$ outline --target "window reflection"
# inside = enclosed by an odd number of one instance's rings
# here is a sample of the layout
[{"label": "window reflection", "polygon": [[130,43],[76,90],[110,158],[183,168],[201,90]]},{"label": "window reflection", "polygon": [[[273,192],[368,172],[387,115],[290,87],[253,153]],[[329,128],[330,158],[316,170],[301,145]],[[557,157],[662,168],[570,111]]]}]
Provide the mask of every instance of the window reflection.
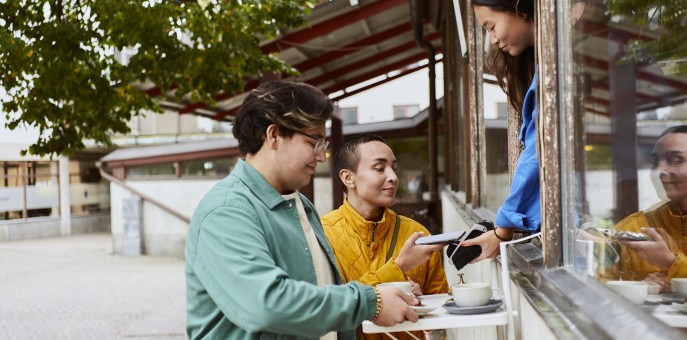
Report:
[{"label": "window reflection", "polygon": [[573,205],[577,230],[570,233],[572,240],[568,258],[578,268],[602,280],[644,281],[650,284],[650,293],[670,293],[672,278],[687,278],[687,259],[685,253],[687,230],[687,75],[687,6],[683,2],[661,1],[643,2],[623,0],[610,2],[586,1],[583,12],[572,13],[579,18],[572,30],[573,84],[574,128],[567,132],[574,156],[572,170],[576,186]]}]

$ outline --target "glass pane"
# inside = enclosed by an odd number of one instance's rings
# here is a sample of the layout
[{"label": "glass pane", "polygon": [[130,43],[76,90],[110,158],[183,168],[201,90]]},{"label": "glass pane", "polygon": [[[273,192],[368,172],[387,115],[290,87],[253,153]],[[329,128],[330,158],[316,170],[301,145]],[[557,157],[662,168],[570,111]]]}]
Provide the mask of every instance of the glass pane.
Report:
[{"label": "glass pane", "polygon": [[161,177],[166,178],[175,177],[176,173],[176,163],[168,163],[164,164],[158,164],[142,166],[130,167],[126,168],[126,176],[133,179],[138,178],[142,178]]},{"label": "glass pane", "polygon": [[566,177],[570,179],[574,202],[563,206],[573,206],[575,228],[571,228],[567,259],[576,267],[605,282],[619,280],[645,283],[649,294],[670,293],[672,278],[687,277],[686,239],[687,235],[687,98],[687,7],[684,2],[668,1],[573,2],[573,18],[581,17],[572,27],[573,85],[573,125],[563,130],[573,156]]},{"label": "glass pane", "polygon": [[486,143],[486,152],[487,180],[483,182],[485,186],[485,197],[483,205],[487,209],[491,211],[495,214],[503,203],[510,189],[508,165],[507,114],[507,98],[505,94],[497,85],[489,84],[484,82],[484,113],[486,133],[485,137]]},{"label": "glass pane", "polygon": [[218,158],[199,160],[186,161],[182,162],[182,177],[213,177],[222,178],[227,176],[233,167],[234,161],[234,157],[221,157],[223,158]]},{"label": "glass pane", "polygon": [[109,192],[110,188],[108,180],[102,179],[99,171],[92,162],[86,161],[70,161],[70,188],[70,211],[72,215],[79,215],[99,213],[104,213],[109,211],[110,205]]},{"label": "glass pane", "polygon": [[428,146],[426,138],[406,138],[402,139],[387,140],[393,151],[398,163],[397,174],[399,181],[396,197],[398,203],[403,203],[420,202],[429,200],[427,169],[429,161],[428,154]]}]

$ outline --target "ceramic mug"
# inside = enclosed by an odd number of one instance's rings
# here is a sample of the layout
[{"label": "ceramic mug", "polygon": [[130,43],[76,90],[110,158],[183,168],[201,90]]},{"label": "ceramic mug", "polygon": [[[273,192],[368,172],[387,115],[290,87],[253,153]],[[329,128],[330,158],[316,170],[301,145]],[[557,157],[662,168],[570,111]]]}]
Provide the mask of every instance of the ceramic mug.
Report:
[{"label": "ceramic mug", "polygon": [[647,296],[648,292],[648,285],[646,282],[636,281],[609,281],[605,284],[613,290],[633,303],[637,305],[643,304]]},{"label": "ceramic mug", "polygon": [[381,287],[396,287],[400,289],[407,294],[411,295],[412,293],[412,282],[408,281],[399,281],[395,282],[388,282],[380,283],[376,286]]},{"label": "ceramic mug", "polygon": [[672,279],[671,280],[671,288],[672,292],[676,293],[687,294],[687,278],[674,278]]},{"label": "ceramic mug", "polygon": [[492,288],[489,283],[464,283],[460,284],[455,284],[451,286],[454,303],[459,307],[474,307],[486,305],[492,298],[497,299],[501,298],[501,291],[497,288]]}]

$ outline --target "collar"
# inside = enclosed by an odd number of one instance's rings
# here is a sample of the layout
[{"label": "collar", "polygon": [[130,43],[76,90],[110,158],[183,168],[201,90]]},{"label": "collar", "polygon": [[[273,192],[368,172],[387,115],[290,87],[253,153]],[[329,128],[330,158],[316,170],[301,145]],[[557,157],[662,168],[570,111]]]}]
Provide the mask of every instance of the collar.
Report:
[{"label": "collar", "polygon": [[269,209],[272,209],[285,200],[280,193],[251,165],[243,159],[239,159],[230,176],[234,176],[244,183],[257,199],[264,203]]},{"label": "collar", "polygon": [[[348,225],[358,232],[368,233],[374,227],[375,222],[367,220],[356,211],[349,203],[346,198],[342,207],[344,216]],[[378,240],[383,235],[385,235],[390,228],[392,222],[395,223],[393,216],[393,212],[389,209],[385,207],[383,214],[382,219],[376,223],[377,228],[376,233],[379,237],[374,238]]]}]

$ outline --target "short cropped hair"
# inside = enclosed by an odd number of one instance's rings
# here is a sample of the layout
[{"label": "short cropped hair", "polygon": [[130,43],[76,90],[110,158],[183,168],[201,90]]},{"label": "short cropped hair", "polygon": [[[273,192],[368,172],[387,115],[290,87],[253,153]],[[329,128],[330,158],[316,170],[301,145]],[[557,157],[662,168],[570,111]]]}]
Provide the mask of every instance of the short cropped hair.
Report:
[{"label": "short cropped hair", "polygon": [[[374,134],[365,134],[347,140],[343,143],[334,157],[333,164],[336,176],[344,169],[350,170],[357,174],[358,167],[361,158],[358,149],[360,145],[374,141],[378,141],[387,144],[386,139]],[[347,187],[341,183],[343,191],[347,193]]]},{"label": "short cropped hair", "polygon": [[331,117],[333,110],[333,105],[331,101],[322,91],[308,84],[278,80],[262,83],[245,98],[235,118],[232,130],[233,135],[239,142],[239,149],[244,154],[254,154],[258,152],[264,143],[265,133],[268,126],[275,123],[278,127],[280,134],[287,137],[293,136],[294,132],[310,129],[325,123]]},{"label": "short cropped hair", "polygon": [[661,133],[659,137],[660,138],[665,136],[669,134],[678,133],[687,133],[687,125],[676,125],[678,126],[673,126],[668,128]]}]

